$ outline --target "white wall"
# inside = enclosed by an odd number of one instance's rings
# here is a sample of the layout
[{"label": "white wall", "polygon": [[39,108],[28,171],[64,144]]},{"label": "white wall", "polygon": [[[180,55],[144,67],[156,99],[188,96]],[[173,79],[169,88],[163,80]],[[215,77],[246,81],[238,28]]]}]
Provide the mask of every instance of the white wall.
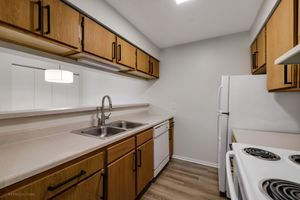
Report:
[{"label": "white wall", "polygon": [[275,8],[277,4],[281,0],[264,0],[262,5],[250,30],[250,41],[252,42],[256,37],[266,22],[266,21],[272,12]]},{"label": "white wall", "polygon": [[156,82],[145,93],[143,97],[149,101],[162,110],[167,109],[174,113],[175,117],[175,155],[188,158],[207,164],[216,165],[217,161],[217,103],[218,89],[222,75],[250,74],[249,32],[246,32],[202,41],[161,50],[161,78]]},{"label": "white wall", "polygon": [[148,38],[139,31],[129,22],[124,18],[114,9],[110,6],[103,0],[66,0],[76,6],[96,19],[122,36],[150,54],[155,57],[159,59],[159,48],[154,45]]},{"label": "white wall", "polygon": [[[0,48],[0,58],[1,62],[0,69],[0,111],[20,110],[67,107],[88,106],[93,106],[100,105],[102,97],[107,94],[111,96],[114,104],[122,104],[140,102],[139,97],[150,87],[152,83],[147,81],[123,76],[88,68],[83,67],[50,59],[19,52],[17,56],[11,49],[7,54],[6,49]],[[74,77],[74,83],[70,84],[49,83],[45,82],[43,70],[33,68],[52,69],[57,69],[60,63],[62,68],[77,73]],[[24,65],[35,68],[21,67],[16,65]]]}]

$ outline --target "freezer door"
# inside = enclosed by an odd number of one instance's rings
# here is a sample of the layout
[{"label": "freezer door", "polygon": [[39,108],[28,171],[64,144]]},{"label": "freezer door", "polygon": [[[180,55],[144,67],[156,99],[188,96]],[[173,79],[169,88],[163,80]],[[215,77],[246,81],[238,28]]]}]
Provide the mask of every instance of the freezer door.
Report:
[{"label": "freezer door", "polygon": [[218,114],[218,158],[219,169],[218,169],[219,189],[219,191],[225,193],[226,191],[226,172],[225,161],[225,157],[227,150],[227,143],[228,119],[228,115],[220,114]]},{"label": "freezer door", "polygon": [[228,76],[222,76],[221,81],[221,85],[219,89],[218,100],[218,111],[219,113],[224,112],[229,112],[229,107],[228,109],[229,101],[229,83],[230,77]]}]

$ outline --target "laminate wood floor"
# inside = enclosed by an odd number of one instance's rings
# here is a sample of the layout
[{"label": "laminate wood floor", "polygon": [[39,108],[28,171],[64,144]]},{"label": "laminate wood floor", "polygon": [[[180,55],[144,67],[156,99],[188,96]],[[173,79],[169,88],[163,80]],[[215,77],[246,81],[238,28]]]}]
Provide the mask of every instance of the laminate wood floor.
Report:
[{"label": "laminate wood floor", "polygon": [[218,178],[217,169],[184,161],[172,159],[170,163],[142,197],[141,200],[224,200],[227,198],[219,197],[218,184]]}]

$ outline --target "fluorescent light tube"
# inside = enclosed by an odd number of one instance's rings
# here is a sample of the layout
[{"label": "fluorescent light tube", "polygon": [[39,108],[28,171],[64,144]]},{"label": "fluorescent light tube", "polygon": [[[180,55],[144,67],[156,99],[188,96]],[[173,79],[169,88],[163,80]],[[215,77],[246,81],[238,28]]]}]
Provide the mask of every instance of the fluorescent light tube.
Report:
[{"label": "fluorescent light tube", "polygon": [[177,5],[188,1],[190,0],[176,0],[176,3]]},{"label": "fluorescent light tube", "polygon": [[121,70],[117,67],[113,66],[104,66],[106,65],[100,62],[89,59],[83,58],[81,58],[77,60],[79,62],[90,65],[96,67],[112,71],[119,71]]}]

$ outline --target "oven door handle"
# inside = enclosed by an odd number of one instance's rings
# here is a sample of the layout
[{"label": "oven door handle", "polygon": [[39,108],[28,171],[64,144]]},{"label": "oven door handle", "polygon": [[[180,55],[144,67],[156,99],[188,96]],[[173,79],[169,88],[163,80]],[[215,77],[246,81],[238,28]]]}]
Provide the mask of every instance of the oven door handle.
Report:
[{"label": "oven door handle", "polygon": [[228,151],[226,154],[226,172],[228,185],[230,194],[231,200],[238,200],[236,190],[235,192],[234,180],[233,182],[233,177],[232,177],[233,175],[231,171],[230,158],[234,156],[234,152],[232,151]]}]

